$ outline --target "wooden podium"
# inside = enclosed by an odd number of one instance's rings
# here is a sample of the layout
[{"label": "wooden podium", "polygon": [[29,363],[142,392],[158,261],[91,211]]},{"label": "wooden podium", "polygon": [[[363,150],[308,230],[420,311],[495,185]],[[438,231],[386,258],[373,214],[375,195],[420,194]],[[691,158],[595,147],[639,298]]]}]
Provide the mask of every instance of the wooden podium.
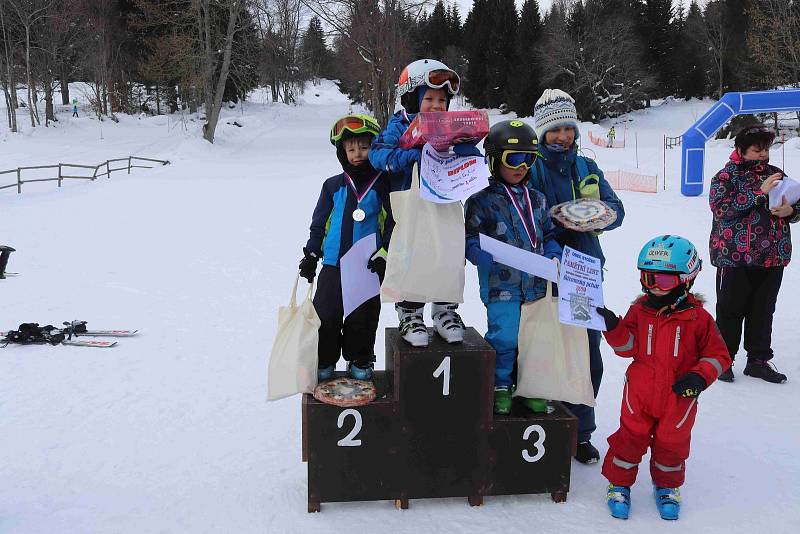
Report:
[{"label": "wooden podium", "polygon": [[376,400],[365,406],[345,408],[324,404],[305,394],[302,400],[303,460],[308,462],[308,512],[318,512],[322,502],[393,500],[399,508],[407,508],[410,499],[440,497],[466,497],[471,505],[480,505],[486,495],[550,493],[554,501],[564,501],[568,492],[571,463],[577,432],[577,420],[561,403],[553,402],[554,412],[547,414],[532,414],[516,403],[510,416],[495,416],[493,412],[494,350],[473,328],[468,328],[462,344],[448,344],[431,332],[429,347],[415,348],[404,341],[395,327],[386,329],[386,371],[375,374]]}]

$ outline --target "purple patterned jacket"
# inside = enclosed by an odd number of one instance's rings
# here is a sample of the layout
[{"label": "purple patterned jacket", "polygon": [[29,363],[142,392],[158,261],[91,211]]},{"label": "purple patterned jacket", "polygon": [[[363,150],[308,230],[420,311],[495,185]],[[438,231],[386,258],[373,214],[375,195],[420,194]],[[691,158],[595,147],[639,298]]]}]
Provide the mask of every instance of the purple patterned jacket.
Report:
[{"label": "purple patterned jacket", "polygon": [[789,217],[781,218],[772,215],[768,206],[768,196],[760,192],[761,185],[767,177],[782,170],[767,163],[756,161],[744,161],[734,149],[727,165],[712,178],[709,195],[709,202],[713,217],[710,239],[710,251],[711,263],[718,267],[781,267],[790,263],[792,247],[789,223],[800,221],[800,202],[794,205],[794,211]]}]

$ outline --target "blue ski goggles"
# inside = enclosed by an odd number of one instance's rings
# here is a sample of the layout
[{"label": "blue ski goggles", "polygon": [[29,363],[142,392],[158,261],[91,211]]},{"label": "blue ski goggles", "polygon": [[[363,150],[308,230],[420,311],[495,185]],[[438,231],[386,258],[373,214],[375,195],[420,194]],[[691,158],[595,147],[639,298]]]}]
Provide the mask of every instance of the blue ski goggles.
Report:
[{"label": "blue ski goggles", "polygon": [[525,166],[526,170],[531,168],[537,157],[537,153],[527,152],[523,152],[507,151],[509,150],[503,152],[501,160],[502,164],[506,167],[515,170]]}]

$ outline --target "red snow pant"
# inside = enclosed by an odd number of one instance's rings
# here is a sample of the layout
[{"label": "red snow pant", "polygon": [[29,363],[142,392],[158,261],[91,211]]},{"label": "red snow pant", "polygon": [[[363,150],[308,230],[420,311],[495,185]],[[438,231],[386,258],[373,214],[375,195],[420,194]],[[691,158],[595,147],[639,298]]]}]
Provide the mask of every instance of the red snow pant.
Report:
[{"label": "red snow pant", "polygon": [[650,470],[653,483],[660,487],[674,488],[683,485],[685,478],[685,460],[689,457],[691,432],[697,411],[697,398],[683,398],[674,393],[666,383],[656,385],[650,380],[640,386],[626,376],[621,409],[620,428],[607,439],[610,447],[605,457],[602,472],[611,484],[630,487],[635,482],[639,463],[649,447],[651,451]]}]

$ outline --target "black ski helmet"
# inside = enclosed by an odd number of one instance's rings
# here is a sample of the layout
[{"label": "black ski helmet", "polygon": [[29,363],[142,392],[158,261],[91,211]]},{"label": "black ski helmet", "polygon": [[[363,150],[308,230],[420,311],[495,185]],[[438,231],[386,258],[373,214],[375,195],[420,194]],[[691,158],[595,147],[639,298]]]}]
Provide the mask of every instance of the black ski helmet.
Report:
[{"label": "black ski helmet", "polygon": [[527,152],[536,153],[538,149],[538,140],[534,129],[526,123],[518,119],[501,121],[492,126],[483,144],[484,150],[489,163],[489,167],[492,175],[496,175],[496,170],[495,161],[502,156],[503,152],[509,150],[521,152]]}]

